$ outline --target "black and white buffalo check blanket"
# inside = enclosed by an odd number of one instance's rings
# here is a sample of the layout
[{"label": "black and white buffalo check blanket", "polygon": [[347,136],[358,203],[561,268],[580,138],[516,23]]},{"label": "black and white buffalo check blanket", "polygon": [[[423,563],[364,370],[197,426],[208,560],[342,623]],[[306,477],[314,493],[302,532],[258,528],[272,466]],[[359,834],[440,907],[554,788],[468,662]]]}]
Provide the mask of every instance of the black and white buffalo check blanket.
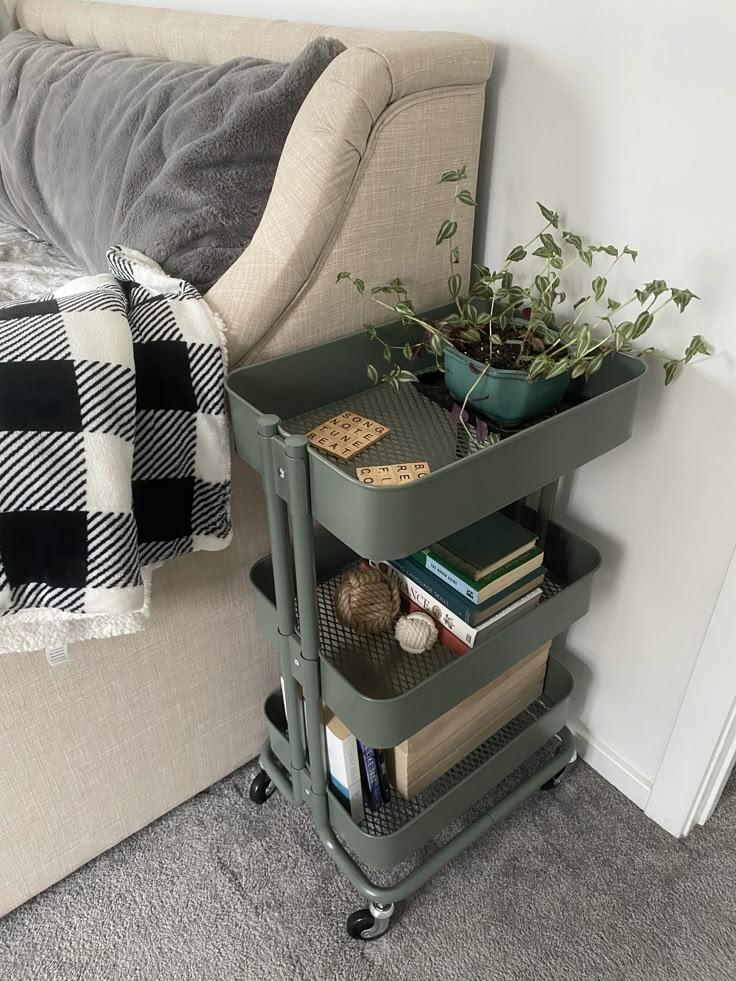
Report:
[{"label": "black and white buffalo check blanket", "polygon": [[223,548],[230,542],[230,455],[224,395],[226,348],[220,322],[193,285],[168,277],[155,263],[133,250],[114,248],[107,254],[111,274],[80,278],[42,300],[0,307],[0,651],[30,650],[78,639],[111,636],[138,630],[145,624],[151,568],[182,553]]}]

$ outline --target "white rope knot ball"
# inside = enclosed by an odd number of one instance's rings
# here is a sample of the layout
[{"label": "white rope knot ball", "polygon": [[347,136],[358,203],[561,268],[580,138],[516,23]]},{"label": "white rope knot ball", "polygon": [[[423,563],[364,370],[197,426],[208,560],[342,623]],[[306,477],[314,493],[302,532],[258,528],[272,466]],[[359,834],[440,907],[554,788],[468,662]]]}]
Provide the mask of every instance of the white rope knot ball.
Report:
[{"label": "white rope knot ball", "polygon": [[418,612],[413,612],[397,620],[395,631],[395,636],[401,648],[408,653],[417,654],[428,650],[436,643],[438,636],[438,630],[432,617],[426,613]]}]

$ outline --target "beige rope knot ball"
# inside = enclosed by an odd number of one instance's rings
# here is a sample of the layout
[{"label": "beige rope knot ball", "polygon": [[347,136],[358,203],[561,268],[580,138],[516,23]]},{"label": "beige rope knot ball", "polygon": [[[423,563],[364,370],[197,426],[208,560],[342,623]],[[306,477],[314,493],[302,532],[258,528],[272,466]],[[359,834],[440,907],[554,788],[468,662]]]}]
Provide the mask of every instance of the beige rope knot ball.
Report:
[{"label": "beige rope knot ball", "polygon": [[438,632],[435,622],[430,615],[420,612],[413,612],[400,618],[396,624],[395,631],[395,636],[401,648],[408,653],[418,654],[428,650],[434,645],[438,637]]},{"label": "beige rope knot ball", "polygon": [[390,629],[399,611],[400,601],[398,585],[379,570],[374,568],[352,570],[344,575],[337,588],[334,599],[335,610],[340,621],[358,633],[376,633]]}]

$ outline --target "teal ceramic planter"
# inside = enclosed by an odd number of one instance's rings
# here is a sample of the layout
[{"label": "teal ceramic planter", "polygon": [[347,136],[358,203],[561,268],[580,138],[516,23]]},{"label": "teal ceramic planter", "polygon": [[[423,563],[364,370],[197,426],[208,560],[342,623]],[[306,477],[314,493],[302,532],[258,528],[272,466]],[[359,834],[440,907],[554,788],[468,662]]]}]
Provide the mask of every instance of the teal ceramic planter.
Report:
[{"label": "teal ceramic planter", "polygon": [[529,383],[525,371],[489,368],[482,378],[478,379],[484,368],[483,364],[462,354],[454,349],[446,349],[444,354],[445,384],[455,398],[462,402],[475,383],[474,389],[468,400],[468,407],[491,418],[505,422],[518,422],[539,416],[550,410],[563,399],[571,380],[571,371],[558,376]]}]

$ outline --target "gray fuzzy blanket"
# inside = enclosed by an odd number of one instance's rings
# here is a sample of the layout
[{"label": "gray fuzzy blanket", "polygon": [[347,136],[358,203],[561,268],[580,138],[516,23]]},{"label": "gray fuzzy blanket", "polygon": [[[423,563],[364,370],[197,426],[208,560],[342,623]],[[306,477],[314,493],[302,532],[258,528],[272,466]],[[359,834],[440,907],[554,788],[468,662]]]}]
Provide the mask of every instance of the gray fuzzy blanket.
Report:
[{"label": "gray fuzzy blanket", "polygon": [[302,102],[323,70],[345,47],[336,40],[316,39],[289,65],[242,57],[216,66],[198,66],[62,45],[21,29],[0,41],[0,219],[19,225],[57,247],[88,272],[106,270],[106,251],[112,244],[133,248],[153,258],[171,275],[206,289],[219,278],[249,244],[265,209],[286,137]]}]

